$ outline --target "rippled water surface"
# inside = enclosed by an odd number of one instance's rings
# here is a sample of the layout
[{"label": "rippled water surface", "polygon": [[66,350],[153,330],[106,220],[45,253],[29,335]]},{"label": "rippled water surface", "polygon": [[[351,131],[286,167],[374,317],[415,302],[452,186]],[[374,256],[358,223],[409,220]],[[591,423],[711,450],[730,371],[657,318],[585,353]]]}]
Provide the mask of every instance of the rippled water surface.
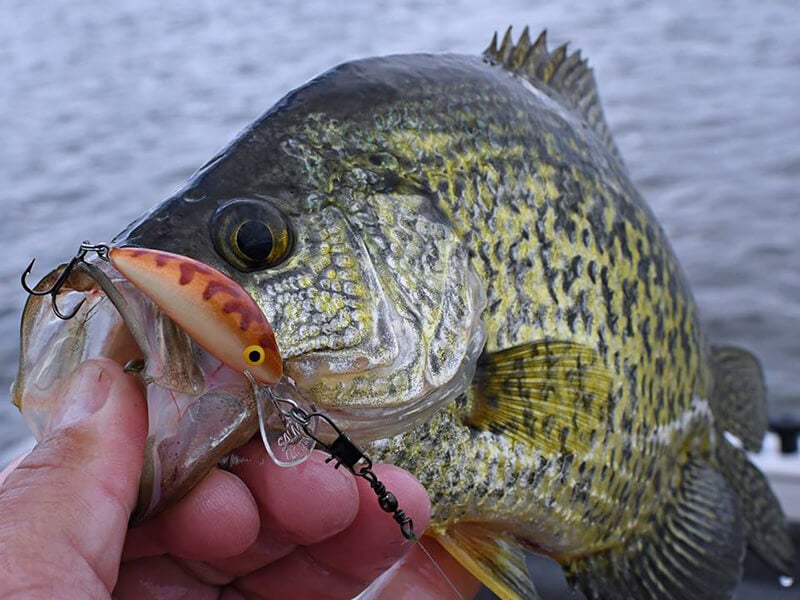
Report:
[{"label": "rippled water surface", "polygon": [[[5,0],[0,7],[0,121],[3,127],[0,148],[0,244],[0,387],[6,391],[14,374],[18,349],[18,318],[25,298],[17,278],[32,256],[38,256],[36,276],[70,256],[82,239],[104,240],[176,188],[234,134],[286,92],[340,61],[370,55],[415,51],[479,53],[487,44],[492,31],[510,25],[548,28],[552,42],[571,41],[593,65],[608,118],[631,174],[663,223],[692,282],[706,323],[714,340],[739,343],[756,351],[767,368],[772,414],[799,413],[800,307],[800,251],[798,245],[800,170],[800,44],[800,6],[793,0],[779,2],[674,0],[668,3],[631,1],[353,2],[219,2],[130,0],[107,3],[85,1]],[[6,401],[0,402],[0,456],[25,437],[22,421]]]}]

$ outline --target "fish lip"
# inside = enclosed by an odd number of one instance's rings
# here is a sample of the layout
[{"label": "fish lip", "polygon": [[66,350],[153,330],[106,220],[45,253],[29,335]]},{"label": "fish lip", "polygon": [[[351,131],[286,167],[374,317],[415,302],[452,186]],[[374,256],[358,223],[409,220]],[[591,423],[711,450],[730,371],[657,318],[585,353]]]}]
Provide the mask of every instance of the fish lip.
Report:
[{"label": "fish lip", "polygon": [[[145,384],[156,384],[170,391],[193,394],[201,394],[203,386],[202,373],[192,367],[197,367],[197,361],[181,359],[181,368],[176,371],[172,368],[176,363],[175,356],[184,359],[188,356],[197,356],[199,347],[189,334],[159,308],[152,300],[121,276],[106,260],[85,261],[80,267],[95,281],[96,289],[106,295],[141,352],[144,363],[144,370],[135,369]],[[158,350],[169,351],[169,360],[164,360],[163,351],[154,361],[153,356]],[[169,376],[164,377],[165,366]],[[155,322],[157,329],[150,328]]]}]

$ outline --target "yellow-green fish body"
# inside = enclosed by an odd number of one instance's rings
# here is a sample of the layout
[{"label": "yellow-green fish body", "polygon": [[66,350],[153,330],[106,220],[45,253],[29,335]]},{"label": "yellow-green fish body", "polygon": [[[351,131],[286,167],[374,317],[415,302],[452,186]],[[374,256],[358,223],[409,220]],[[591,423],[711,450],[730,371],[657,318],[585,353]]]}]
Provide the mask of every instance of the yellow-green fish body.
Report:
[{"label": "yellow-green fish body", "polygon": [[[416,474],[431,496],[433,512],[429,534],[502,597],[535,597],[523,560],[526,548],[547,554],[562,563],[570,580],[591,598],[708,598],[729,596],[739,581],[745,543],[781,572],[791,569],[792,551],[781,512],[764,479],[729,439],[738,438],[745,449],[759,448],[765,427],[763,379],[757,361],[744,351],[707,345],[687,282],[659,224],[630,181],[604,121],[591,71],[579,54],[547,50],[543,34],[532,44],[526,30],[518,42],[495,40],[482,57],[413,55],[366,59],[338,66],[285,97],[194,176],[185,188],[123,231],[114,242],[175,252],[206,262],[242,283],[268,316],[298,396],[327,414],[367,448],[373,458],[392,462]],[[180,482],[182,461],[153,445],[153,454]],[[253,405],[225,400],[251,430],[256,419]],[[230,446],[200,445],[196,436],[183,446],[215,458]],[[192,483],[179,483],[163,492],[175,498]],[[274,254],[275,240],[291,241]]]}]

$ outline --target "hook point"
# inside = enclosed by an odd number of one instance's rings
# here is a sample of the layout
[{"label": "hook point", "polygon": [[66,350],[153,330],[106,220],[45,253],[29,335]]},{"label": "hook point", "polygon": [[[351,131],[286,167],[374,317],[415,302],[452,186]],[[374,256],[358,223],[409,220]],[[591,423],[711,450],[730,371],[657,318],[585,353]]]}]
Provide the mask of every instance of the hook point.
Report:
[{"label": "hook point", "polygon": [[24,290],[28,293],[32,295],[41,296],[47,295],[51,290],[38,291],[33,288],[28,284],[27,279],[31,273],[36,260],[34,257],[29,264],[23,272],[21,276],[21,284]]}]

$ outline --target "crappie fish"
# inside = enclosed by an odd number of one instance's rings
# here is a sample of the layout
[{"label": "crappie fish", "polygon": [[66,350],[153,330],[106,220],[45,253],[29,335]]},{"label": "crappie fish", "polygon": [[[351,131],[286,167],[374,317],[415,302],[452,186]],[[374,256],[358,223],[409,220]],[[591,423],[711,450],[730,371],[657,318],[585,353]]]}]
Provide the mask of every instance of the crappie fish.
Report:
[{"label": "crappie fish", "polygon": [[[185,187],[120,232],[111,245],[171,252],[209,265],[246,289],[271,323],[294,397],[329,415],[373,456],[409,470],[424,484],[433,502],[429,534],[491,589],[504,598],[537,597],[523,561],[526,549],[557,559],[572,584],[592,598],[722,598],[731,596],[740,578],[746,545],[779,572],[789,574],[794,557],[780,505],[744,451],[759,449],[766,426],[764,381],[758,361],[742,349],[709,345],[683,273],[660,226],[630,180],[603,116],[592,72],[578,53],[547,49],[544,33],[532,43],[527,28],[518,41],[495,38],[482,57],[420,54],[365,59],[342,64],[284,97],[193,176]],[[23,318],[23,352],[13,397],[35,431],[44,428],[57,386],[79,361],[96,355],[143,362],[151,423],[138,517],[152,515],[185,493],[214,464],[257,429],[253,397],[241,374],[219,362],[111,266],[97,263],[130,305],[123,318],[91,278],[75,272],[57,299],[65,311],[85,299],[70,322],[54,318],[47,299],[31,298]]]}]

